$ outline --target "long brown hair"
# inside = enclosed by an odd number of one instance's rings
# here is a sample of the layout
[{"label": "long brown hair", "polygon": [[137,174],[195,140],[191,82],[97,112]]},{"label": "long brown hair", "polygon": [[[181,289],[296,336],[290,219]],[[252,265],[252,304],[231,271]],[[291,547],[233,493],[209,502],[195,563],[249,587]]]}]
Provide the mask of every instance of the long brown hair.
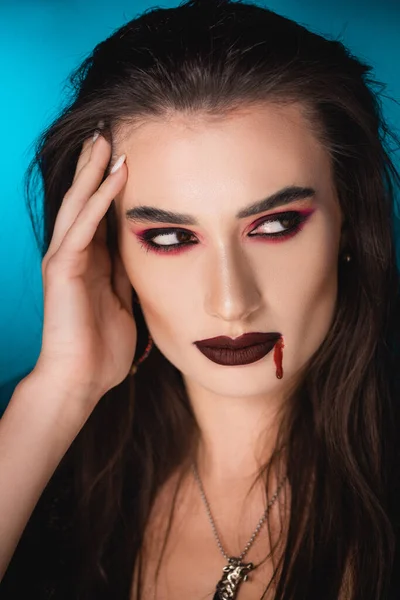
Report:
[{"label": "long brown hair", "polygon": [[[281,424],[277,448],[285,447],[291,494],[290,518],[284,555],[276,566],[276,600],[337,600],[346,574],[350,572],[351,600],[376,600],[388,594],[397,531],[396,502],[396,406],[394,402],[398,339],[399,292],[393,233],[395,188],[400,182],[400,177],[392,161],[388,141],[397,140],[384,120],[379,95],[383,87],[372,78],[371,67],[352,55],[340,41],[329,40],[276,13],[256,5],[224,0],[191,0],[174,8],[149,10],[126,24],[97,46],[70,78],[72,97],[55,122],[40,136],[27,176],[28,205],[42,254],[46,252],[63,196],[70,186],[81,145],[103,119],[105,136],[112,142],[119,124],[166,116],[174,111],[219,116],[236,107],[267,102],[299,102],[312,129],[331,157],[336,188],[346,223],[351,263],[338,266],[338,295],[336,313],[326,338],[310,361],[302,385],[291,398]],[[133,567],[138,563],[148,516],[159,488],[195,451],[199,433],[180,372],[154,347],[133,380],[129,377],[103,397],[62,462],[72,465],[75,484],[76,528],[79,567],[76,598],[128,598]],[[34,213],[34,169],[42,178],[44,195],[44,232]],[[138,327],[137,357],[141,356],[149,335],[139,304],[132,304]],[[116,218],[111,208],[108,214],[108,241],[111,254],[116,248]]]}]

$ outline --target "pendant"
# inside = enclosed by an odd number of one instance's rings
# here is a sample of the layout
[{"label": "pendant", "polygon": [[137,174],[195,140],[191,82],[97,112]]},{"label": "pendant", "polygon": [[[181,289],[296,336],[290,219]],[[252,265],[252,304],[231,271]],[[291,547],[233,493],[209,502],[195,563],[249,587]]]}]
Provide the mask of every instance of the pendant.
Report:
[{"label": "pendant", "polygon": [[236,598],[240,584],[248,579],[249,572],[254,569],[253,563],[242,563],[239,558],[232,557],[228,559],[228,564],[223,569],[223,574],[221,580],[217,583],[216,590],[213,600],[230,600]]}]

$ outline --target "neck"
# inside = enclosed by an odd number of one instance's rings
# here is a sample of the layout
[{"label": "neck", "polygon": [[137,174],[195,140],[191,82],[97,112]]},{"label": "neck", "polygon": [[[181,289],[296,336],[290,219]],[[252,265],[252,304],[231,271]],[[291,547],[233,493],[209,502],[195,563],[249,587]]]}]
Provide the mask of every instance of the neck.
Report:
[{"label": "neck", "polygon": [[275,447],[283,405],[282,398],[251,397],[245,398],[222,397],[188,382],[186,386],[194,413],[200,429],[200,441],[197,457],[197,466],[202,478],[215,488],[220,487],[225,489],[229,486],[244,486],[251,485],[259,471],[270,459]]}]

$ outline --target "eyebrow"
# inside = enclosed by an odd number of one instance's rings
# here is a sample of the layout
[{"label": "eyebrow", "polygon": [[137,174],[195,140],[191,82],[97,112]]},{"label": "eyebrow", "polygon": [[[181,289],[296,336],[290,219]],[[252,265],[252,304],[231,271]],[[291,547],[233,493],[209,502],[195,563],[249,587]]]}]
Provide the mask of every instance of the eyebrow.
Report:
[{"label": "eyebrow", "polygon": [[[236,215],[236,219],[242,219],[288,204],[292,201],[314,197],[316,193],[315,189],[311,187],[288,186],[271,195],[240,210]],[[133,208],[128,209],[125,214],[127,219],[132,222],[148,222],[171,223],[194,226],[200,225],[198,219],[190,214],[178,213],[150,206],[138,206]]]}]

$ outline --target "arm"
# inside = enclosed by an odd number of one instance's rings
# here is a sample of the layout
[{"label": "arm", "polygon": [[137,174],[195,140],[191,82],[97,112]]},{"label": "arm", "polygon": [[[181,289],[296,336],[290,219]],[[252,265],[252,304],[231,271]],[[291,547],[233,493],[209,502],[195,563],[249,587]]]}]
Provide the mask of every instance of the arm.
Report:
[{"label": "arm", "polygon": [[91,413],[83,409],[87,404],[77,391],[68,391],[59,389],[49,380],[44,380],[33,372],[19,383],[0,422],[0,582],[4,575],[21,536],[30,517],[43,491],[64,455]]}]

